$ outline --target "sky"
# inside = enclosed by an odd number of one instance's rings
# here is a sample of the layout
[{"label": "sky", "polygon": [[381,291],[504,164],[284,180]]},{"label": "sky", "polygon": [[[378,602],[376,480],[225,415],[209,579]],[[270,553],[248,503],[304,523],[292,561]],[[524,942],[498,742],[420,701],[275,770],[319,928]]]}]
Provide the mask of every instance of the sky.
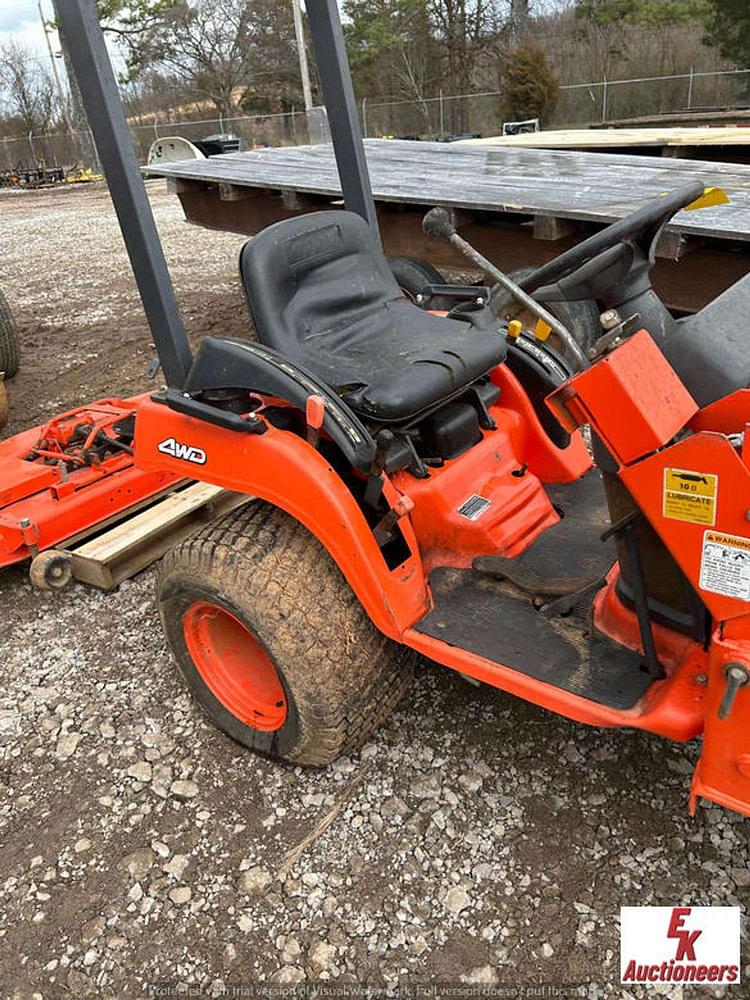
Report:
[{"label": "sky", "polygon": [[[44,31],[39,13],[37,0],[0,0],[0,45],[12,40],[24,45],[49,68],[49,55],[45,41]],[[49,23],[53,20],[54,14],[51,0],[41,0],[45,20]],[[50,36],[53,52],[59,53],[59,45],[56,32],[52,30]],[[121,60],[110,44],[110,54],[117,70],[121,65]]]},{"label": "sky", "polygon": [[[22,42],[34,50],[37,55],[48,58],[45,45],[44,36],[36,0],[0,0],[0,44],[12,39]],[[41,0],[45,16],[48,20],[52,20],[52,5],[50,0]]]},{"label": "sky", "polygon": [[[34,49],[38,55],[44,55],[46,51],[42,26],[37,7],[36,0],[0,0],[0,43],[13,39],[23,43]],[[45,17],[52,19],[52,8],[49,0],[43,0],[43,6]]]}]

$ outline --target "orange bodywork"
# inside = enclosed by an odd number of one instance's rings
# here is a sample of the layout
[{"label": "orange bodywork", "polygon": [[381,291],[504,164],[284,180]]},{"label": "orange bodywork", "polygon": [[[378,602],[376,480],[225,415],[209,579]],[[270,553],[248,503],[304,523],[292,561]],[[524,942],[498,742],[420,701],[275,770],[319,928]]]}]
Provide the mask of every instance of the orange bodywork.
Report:
[{"label": "orange bodywork", "polygon": [[[319,451],[303,438],[271,426],[263,436],[239,434],[172,411],[149,399],[139,405],[135,459],[144,471],[185,472],[185,461],[159,453],[159,442],[169,437],[207,453],[199,478],[259,497],[285,510],[314,533],[331,554],[375,624],[390,637],[455,670],[581,722],[603,726],[640,728],[677,740],[689,740],[706,730],[706,745],[692,791],[750,813],[750,757],[744,756],[750,712],[750,692],[740,692],[734,714],[722,724],[708,717],[720,696],[723,665],[728,655],[720,641],[710,649],[663,626],[653,625],[657,654],[665,672],[630,710],[617,710],[563,690],[417,630],[415,626],[432,607],[428,576],[435,566],[469,567],[475,555],[493,553],[513,558],[559,519],[545,492],[545,483],[572,481],[590,470],[591,460],[576,427],[590,422],[619,464],[622,479],[697,589],[703,527],[661,517],[664,467],[706,469],[733,485],[720,493],[716,527],[737,534],[747,522],[741,498],[750,496],[750,472],[723,432],[743,426],[750,414],[748,393],[738,393],[735,406],[718,407],[714,416],[723,433],[716,434],[647,334],[642,332],[590,369],[570,379],[549,402],[573,437],[567,449],[551,444],[519,383],[503,365],[492,374],[502,396],[490,411],[497,427],[483,431],[480,443],[419,480],[404,470],[384,478],[384,494],[390,505],[410,512],[399,521],[410,555],[397,567],[390,570],[351,491]],[[598,629],[636,651],[641,641],[635,613],[622,605],[616,593],[617,571],[614,567],[593,608]],[[747,603],[699,591],[715,618],[733,625],[732,657],[744,643]],[[491,514],[475,522],[459,516],[456,510],[474,494],[491,501]],[[709,737],[716,725],[722,725],[721,751],[714,752]],[[692,423],[699,432],[670,445],[676,434]]]},{"label": "orange bodywork", "polygon": [[[320,452],[296,435],[270,426],[264,435],[240,434],[171,410],[148,399],[139,408],[135,461],[144,470],[168,469],[185,473],[187,462],[158,452],[159,442],[171,437],[183,444],[200,448],[206,453],[206,464],[191,467],[191,472],[207,482],[262,499],[282,509],[306,526],[326,547],[378,628],[391,638],[399,639],[405,627],[423,615],[430,605],[415,534],[405,518],[401,528],[412,555],[394,571],[389,570],[367,522],[348,487]],[[394,502],[397,495],[390,482],[385,485],[386,498]]]},{"label": "orange bodywork", "polygon": [[[417,537],[425,576],[436,566],[469,567],[476,556],[492,552],[510,558],[520,554],[547,528],[560,520],[544,491],[543,482],[567,482],[582,477],[591,467],[591,459],[579,434],[575,434],[568,449],[562,450],[551,443],[515,377],[508,369],[498,368],[494,380],[501,387],[501,402],[490,409],[497,429],[483,432],[483,440],[466,453],[430,471],[428,479],[418,480],[403,470],[392,477],[393,486],[415,502],[411,520]],[[491,501],[490,513],[475,522],[460,516],[457,510],[473,494]]]},{"label": "orange bodywork", "polygon": [[[352,494],[323,456],[302,438],[270,426],[263,436],[241,435],[174,412],[150,400],[141,404],[135,459],[142,469],[183,469],[186,463],[159,453],[157,444],[167,436],[204,450],[207,458],[199,477],[229,489],[240,490],[279,506],[307,526],[330,552],[375,624],[387,635],[410,646],[439,663],[582,722],[599,725],[644,728],[678,740],[690,739],[702,731],[706,655],[702,648],[665,628],[655,629],[660,658],[668,676],[654,685],[633,709],[618,712],[416,631],[413,627],[432,607],[427,575],[436,566],[469,567],[475,555],[492,552],[513,558],[559,518],[547,497],[543,484],[576,480],[591,468],[590,456],[577,430],[566,450],[552,445],[515,377],[501,365],[492,377],[502,390],[501,400],[490,409],[497,428],[484,431],[481,443],[419,480],[404,470],[385,478],[384,494],[393,507],[399,498],[408,497],[410,514],[399,522],[411,555],[398,567],[390,571]],[[622,606],[614,593],[615,570],[596,604],[597,623],[601,630],[634,649],[640,641],[634,614]],[[492,501],[493,514],[475,523],[456,515],[457,508],[473,493]]]},{"label": "orange bodywork", "polygon": [[[725,668],[729,662],[750,670],[750,443],[744,433],[750,425],[750,390],[741,389],[700,410],[646,332],[642,330],[600,363],[572,379],[548,401],[568,427],[590,421],[619,465],[619,476],[711,614],[713,626],[709,649],[686,649],[673,679],[686,679],[688,687],[669,696],[675,708],[690,688],[702,703],[700,710],[703,750],[692,785],[691,808],[701,796],[750,816],[750,684],[739,689],[728,717],[721,719],[718,710],[726,689]],[[676,475],[691,483],[675,502],[671,479]],[[627,415],[631,433],[626,434],[616,420],[617,413]],[[638,406],[649,418],[648,426],[634,416]],[[654,628],[660,653],[665,629]],[[645,699],[671,680],[652,685]]]},{"label": "orange bodywork", "polygon": [[[124,413],[136,413],[135,455],[119,454],[67,477],[52,456],[29,461],[29,450],[40,445],[40,427],[0,444],[5,476],[0,499],[0,562],[13,562],[74,532],[82,517],[74,515],[77,484],[86,485],[76,499],[89,521],[96,521],[183,478],[195,478],[268,501],[301,522],[326,547],[376,626],[389,638],[406,644],[436,662],[585,724],[645,729],[678,741],[705,734],[703,753],[693,783],[693,804],[700,795],[750,815],[750,686],[739,691],[732,712],[722,721],[716,712],[723,695],[726,663],[750,663],[750,598],[700,586],[706,530],[750,542],[750,450],[734,436],[750,425],[750,390],[742,390],[700,411],[647,333],[641,331],[589,369],[574,376],[547,401],[572,437],[564,450],[551,443],[519,382],[503,365],[491,374],[502,395],[489,410],[495,424],[472,448],[418,478],[403,470],[383,477],[383,497],[398,517],[406,554],[398,565],[389,564],[351,488],[317,448],[320,420],[307,438],[269,423],[264,434],[241,433],[175,411],[147,396],[96,403],[86,411],[109,426]],[[469,568],[477,554],[516,557],[559,519],[544,486],[577,480],[591,469],[591,459],[577,428],[589,423],[613,456],[622,480],[703,601],[713,620],[713,636],[706,646],[657,623],[652,626],[657,655],[664,672],[631,709],[618,710],[561,689],[417,630],[416,625],[433,608],[428,576],[435,567]],[[667,470],[686,470],[699,481],[719,482],[708,523],[673,516],[663,501]],[[593,606],[597,629],[628,648],[640,651],[641,637],[635,613],[620,602],[616,587],[619,571],[615,564]],[[475,521],[459,515],[459,507],[477,496],[489,502],[488,514]],[[264,406],[286,405],[278,399],[266,399],[256,410],[262,419]],[[180,444],[170,455],[158,447],[169,439]],[[31,529],[20,522],[31,511]]]}]

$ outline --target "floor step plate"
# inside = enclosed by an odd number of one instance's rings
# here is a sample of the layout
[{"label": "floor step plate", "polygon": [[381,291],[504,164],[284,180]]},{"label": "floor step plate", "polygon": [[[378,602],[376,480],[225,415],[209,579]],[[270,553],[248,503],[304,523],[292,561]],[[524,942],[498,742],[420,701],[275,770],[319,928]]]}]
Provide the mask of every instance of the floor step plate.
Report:
[{"label": "floor step plate", "polygon": [[414,628],[420,632],[562,689],[619,710],[633,708],[653,680],[642,668],[642,657],[620,646],[591,628],[588,615],[546,619],[527,598],[510,593],[508,585],[472,571],[441,568],[429,575],[435,608]]}]

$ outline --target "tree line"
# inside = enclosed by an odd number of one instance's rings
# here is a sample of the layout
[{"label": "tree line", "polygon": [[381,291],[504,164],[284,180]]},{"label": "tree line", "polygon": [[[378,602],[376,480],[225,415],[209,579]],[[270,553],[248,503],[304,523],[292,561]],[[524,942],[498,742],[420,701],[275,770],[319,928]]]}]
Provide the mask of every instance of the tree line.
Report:
[{"label": "tree line", "polygon": [[[551,116],[559,97],[559,85],[607,79],[620,75],[651,76],[733,66],[750,67],[750,3],[746,0],[342,0],[344,27],[356,91],[371,101],[409,101],[422,111],[422,133],[430,131],[430,100],[439,94],[456,95],[501,90],[505,116]],[[123,92],[129,113],[135,120],[153,115],[191,118],[288,111],[302,106],[302,90],[296,48],[291,0],[98,0],[100,17],[118,59]],[[45,133],[66,125],[80,127],[81,114],[75,91],[64,95],[64,107],[47,60],[15,41],[0,47],[0,134]],[[448,129],[459,132],[467,127],[465,105],[452,102]]]}]

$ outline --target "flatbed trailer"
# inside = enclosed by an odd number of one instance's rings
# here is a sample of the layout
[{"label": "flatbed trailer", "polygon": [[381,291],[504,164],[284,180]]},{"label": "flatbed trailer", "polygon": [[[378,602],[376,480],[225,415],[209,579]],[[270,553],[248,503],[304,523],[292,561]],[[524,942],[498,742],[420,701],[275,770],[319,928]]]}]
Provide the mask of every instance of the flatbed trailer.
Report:
[{"label": "flatbed trailer", "polygon": [[460,141],[462,145],[602,152],[671,157],[729,164],[750,164],[750,126],[705,126],[699,127],[653,126],[649,127],[574,128],[554,129],[508,135],[498,135]]},{"label": "flatbed trailer", "polygon": [[[659,246],[654,286],[671,309],[694,313],[750,271],[750,166],[656,157],[373,139],[364,142],[385,253],[421,257],[440,267],[465,267],[465,261],[446,245],[426,238],[420,224],[426,209],[438,204],[451,210],[458,229],[481,252],[509,271],[546,262],[590,233],[628,214],[642,203],[694,178],[727,190],[731,204],[695,212],[680,212],[667,228]],[[332,146],[324,145],[265,149],[144,168],[148,176],[166,177],[181,201],[187,220],[206,227],[253,235],[272,222],[338,204],[342,196]]]}]

